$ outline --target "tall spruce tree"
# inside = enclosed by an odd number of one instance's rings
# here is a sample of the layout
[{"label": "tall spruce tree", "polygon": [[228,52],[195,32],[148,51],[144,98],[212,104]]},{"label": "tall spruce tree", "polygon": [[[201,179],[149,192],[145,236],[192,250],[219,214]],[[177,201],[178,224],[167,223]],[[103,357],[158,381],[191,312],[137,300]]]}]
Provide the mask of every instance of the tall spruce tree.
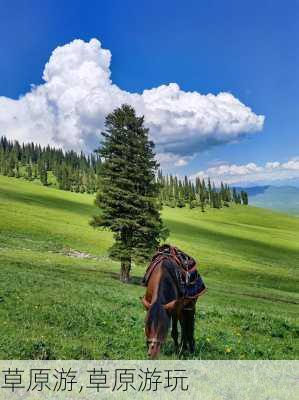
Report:
[{"label": "tall spruce tree", "polygon": [[96,197],[96,204],[100,209],[100,215],[93,217],[91,224],[95,227],[109,228],[114,234],[114,243],[110,250],[110,257],[120,261],[121,265],[120,279],[125,283],[129,280],[132,261],[141,262],[148,261],[158,246],[161,239],[165,239],[169,233],[164,227],[160,216],[159,185],[155,177],[158,165],[154,158],[153,145],[148,138],[148,130],[144,126],[144,118],[136,116],[134,109],[128,105],[122,105],[107,116],[105,123],[106,131],[102,133],[104,140],[98,152],[104,162],[100,171],[100,188]]},{"label": "tall spruce tree", "polygon": [[247,192],[242,190],[241,193],[241,197],[243,205],[248,205],[248,196]]},{"label": "tall spruce tree", "polygon": [[40,170],[40,180],[42,184],[42,185],[47,186],[48,184],[48,176],[47,171],[44,165],[41,165]]}]

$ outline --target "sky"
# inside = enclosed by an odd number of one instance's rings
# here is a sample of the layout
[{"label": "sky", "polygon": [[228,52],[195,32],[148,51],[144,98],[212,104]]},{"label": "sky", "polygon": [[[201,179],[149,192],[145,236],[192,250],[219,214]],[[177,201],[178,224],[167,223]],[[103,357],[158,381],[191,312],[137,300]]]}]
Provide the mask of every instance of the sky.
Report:
[{"label": "sky", "polygon": [[31,141],[89,152],[98,146],[106,114],[123,103],[128,103],[135,107],[137,114],[145,116],[145,122],[156,145],[157,156],[164,170],[180,176],[205,177],[238,185],[275,184],[299,184],[299,114],[298,109],[299,87],[299,25],[299,1],[241,1],[233,0],[161,1],[66,1],[0,0],[0,135],[26,142]]}]

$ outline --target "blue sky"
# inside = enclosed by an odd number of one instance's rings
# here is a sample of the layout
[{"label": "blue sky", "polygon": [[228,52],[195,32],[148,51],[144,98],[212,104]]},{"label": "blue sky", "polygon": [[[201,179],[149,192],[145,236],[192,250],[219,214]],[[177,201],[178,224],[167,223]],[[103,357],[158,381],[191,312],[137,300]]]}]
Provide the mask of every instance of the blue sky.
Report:
[{"label": "blue sky", "polygon": [[[298,23],[299,1],[214,1],[114,1],[28,1],[0,0],[0,96],[16,99],[29,91],[31,84],[41,85],[44,67],[54,49],[76,39],[88,41],[92,38],[100,39],[103,48],[111,50],[112,56],[111,70],[113,83],[125,91],[141,93],[145,90],[175,81],[183,91],[196,91],[202,94],[228,92],[250,108],[255,114],[265,116],[265,121],[261,132],[242,137],[229,143],[207,148],[193,155],[186,165],[167,167],[175,173],[192,175],[212,168],[211,173],[217,173],[215,167],[221,165],[247,165],[252,163],[263,169],[268,162],[281,163],[274,168],[280,172],[290,160],[297,160],[299,155],[299,123],[298,102],[299,94],[298,53],[299,31]],[[253,179],[257,182],[267,182],[266,170],[252,172],[265,175]],[[285,180],[286,173],[274,178]],[[224,172],[233,175],[234,171],[228,169]],[[249,177],[244,173],[244,181]],[[298,179],[294,173],[293,180]]]}]

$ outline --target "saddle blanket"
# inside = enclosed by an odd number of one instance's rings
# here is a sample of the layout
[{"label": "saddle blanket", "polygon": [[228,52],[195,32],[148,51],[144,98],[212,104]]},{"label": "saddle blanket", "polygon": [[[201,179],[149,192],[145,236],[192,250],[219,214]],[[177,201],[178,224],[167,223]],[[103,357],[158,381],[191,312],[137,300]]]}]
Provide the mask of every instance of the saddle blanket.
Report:
[{"label": "saddle blanket", "polygon": [[176,273],[178,280],[179,287],[182,297],[189,299],[195,299],[205,293],[207,289],[196,267],[196,262],[193,258],[177,248],[166,244],[160,247],[157,252],[153,257],[145,273],[142,283],[143,286],[147,286],[150,277],[152,273],[158,264],[164,259],[168,259],[170,258],[175,261],[177,265],[177,269]]}]

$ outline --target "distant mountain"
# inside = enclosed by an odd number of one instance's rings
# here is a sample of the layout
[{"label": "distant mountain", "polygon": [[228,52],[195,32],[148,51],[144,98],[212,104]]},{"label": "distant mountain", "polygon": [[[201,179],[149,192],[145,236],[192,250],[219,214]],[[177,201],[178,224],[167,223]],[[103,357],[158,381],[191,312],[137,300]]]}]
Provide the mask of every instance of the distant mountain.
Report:
[{"label": "distant mountain", "polygon": [[[269,186],[259,186],[244,188],[247,192],[249,197],[249,204],[259,207],[268,208],[294,214],[299,214],[299,188],[291,186]],[[239,192],[242,188],[238,187],[237,189]]]}]

